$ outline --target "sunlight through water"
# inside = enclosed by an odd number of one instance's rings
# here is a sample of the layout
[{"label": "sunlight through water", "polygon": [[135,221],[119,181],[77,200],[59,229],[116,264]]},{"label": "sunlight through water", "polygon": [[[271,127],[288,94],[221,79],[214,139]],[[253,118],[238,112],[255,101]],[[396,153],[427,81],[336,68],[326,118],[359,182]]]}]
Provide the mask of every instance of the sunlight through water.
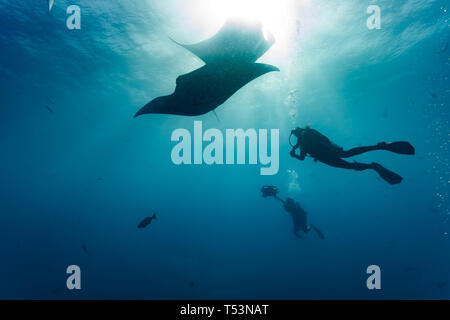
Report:
[{"label": "sunlight through water", "polygon": [[263,28],[266,37],[268,32],[272,33],[276,40],[274,48],[280,54],[288,48],[289,41],[295,34],[299,32],[300,24],[298,8],[300,5],[304,6],[309,4],[309,0],[296,1],[290,0],[198,0],[194,10],[203,13],[202,18],[215,25],[219,22],[223,23],[229,18],[238,18],[261,21]]}]

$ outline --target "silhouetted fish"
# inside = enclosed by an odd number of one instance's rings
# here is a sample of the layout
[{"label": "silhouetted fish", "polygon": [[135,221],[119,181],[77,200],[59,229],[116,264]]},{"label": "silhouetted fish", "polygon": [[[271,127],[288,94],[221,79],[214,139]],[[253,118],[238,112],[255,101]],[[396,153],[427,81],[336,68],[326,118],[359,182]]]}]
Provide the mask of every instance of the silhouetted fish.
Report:
[{"label": "silhouetted fish", "polygon": [[188,287],[192,289],[195,285],[194,281],[190,281],[188,285]]},{"label": "silhouetted fish", "polygon": [[48,106],[46,106],[46,108],[50,113],[54,113],[54,110]]},{"label": "silhouetted fish", "polygon": [[150,224],[151,224],[152,220],[155,219],[156,219],[156,213],[154,213],[152,217],[148,217],[144,219],[139,223],[137,227],[140,228],[144,228]]},{"label": "silhouetted fish", "polygon": [[85,244],[82,244],[82,249],[85,254],[89,256],[91,256],[91,252],[90,252]]}]

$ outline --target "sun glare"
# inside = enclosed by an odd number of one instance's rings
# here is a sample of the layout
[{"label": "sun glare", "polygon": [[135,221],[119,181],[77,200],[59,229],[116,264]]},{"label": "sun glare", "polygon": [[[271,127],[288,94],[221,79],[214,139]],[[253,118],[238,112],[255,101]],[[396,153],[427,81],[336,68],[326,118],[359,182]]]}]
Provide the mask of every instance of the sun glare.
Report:
[{"label": "sun glare", "polygon": [[277,43],[283,42],[289,35],[292,31],[292,12],[290,12],[291,0],[207,0],[202,2],[199,9],[210,19],[216,22],[218,21],[223,22],[227,19],[232,17],[256,20],[258,20],[262,23],[265,32],[270,31],[276,39]]}]

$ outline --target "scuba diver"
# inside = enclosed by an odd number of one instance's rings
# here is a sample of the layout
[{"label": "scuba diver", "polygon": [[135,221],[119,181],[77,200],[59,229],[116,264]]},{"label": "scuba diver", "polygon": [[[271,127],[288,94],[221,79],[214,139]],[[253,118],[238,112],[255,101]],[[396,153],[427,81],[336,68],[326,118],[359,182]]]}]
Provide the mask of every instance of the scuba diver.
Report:
[{"label": "scuba diver", "polygon": [[[360,171],[371,169],[375,170],[384,180],[391,184],[399,184],[403,178],[397,174],[385,168],[379,164],[374,162],[369,164],[356,162],[348,162],[343,159],[375,150],[384,150],[400,154],[411,155],[415,155],[415,148],[408,142],[381,142],[375,145],[358,147],[346,150],[330,141],[327,137],[323,135],[319,132],[307,126],[306,128],[297,127],[296,129],[292,130],[290,138],[294,135],[297,139],[297,143],[294,145],[290,142],[292,149],[289,155],[303,161],[307,155],[311,156],[315,161],[319,161],[325,164],[335,167]],[[295,154],[297,148],[300,148],[300,155]]]},{"label": "scuba diver", "polygon": [[313,225],[311,223],[308,227],[307,220],[307,215],[306,211],[302,208],[298,202],[296,202],[291,198],[286,198],[285,201],[278,197],[278,191],[277,187],[273,186],[263,186],[261,190],[264,198],[270,197],[271,195],[275,199],[283,203],[285,210],[292,216],[294,227],[294,235],[301,239],[305,238],[297,233],[301,230],[305,234],[312,230],[316,232],[320,239],[324,240],[325,238],[322,232]]}]

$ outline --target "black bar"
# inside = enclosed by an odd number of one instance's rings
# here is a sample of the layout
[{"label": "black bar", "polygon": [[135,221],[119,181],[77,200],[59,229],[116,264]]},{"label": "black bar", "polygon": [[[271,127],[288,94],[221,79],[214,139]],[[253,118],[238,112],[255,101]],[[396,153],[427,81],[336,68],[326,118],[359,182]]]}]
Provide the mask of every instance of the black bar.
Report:
[{"label": "black bar", "polygon": [[[449,300],[433,301],[421,301],[417,300],[401,301],[388,301],[384,300],[368,301],[334,300],[324,301],[308,300],[304,301],[268,300],[206,300],[184,301],[178,300],[168,301],[148,300],[150,301],[110,300],[44,301],[32,300],[34,301],[0,301],[1,312],[11,311],[16,317],[24,313],[30,312],[34,317],[39,314],[47,316],[52,314],[62,316],[68,315],[86,318],[86,316],[99,315],[103,318],[108,315],[125,319],[131,319],[137,317],[147,319],[253,319],[261,320],[270,319],[299,319],[313,316],[317,317],[332,314],[334,319],[337,315],[357,315],[359,319],[376,316],[385,317],[397,312],[403,316],[409,314],[414,315],[420,312],[438,312],[440,308],[446,313],[450,305]],[[183,313],[189,305],[189,315]],[[209,311],[213,309],[212,316]],[[191,313],[195,310],[195,314]]]}]

